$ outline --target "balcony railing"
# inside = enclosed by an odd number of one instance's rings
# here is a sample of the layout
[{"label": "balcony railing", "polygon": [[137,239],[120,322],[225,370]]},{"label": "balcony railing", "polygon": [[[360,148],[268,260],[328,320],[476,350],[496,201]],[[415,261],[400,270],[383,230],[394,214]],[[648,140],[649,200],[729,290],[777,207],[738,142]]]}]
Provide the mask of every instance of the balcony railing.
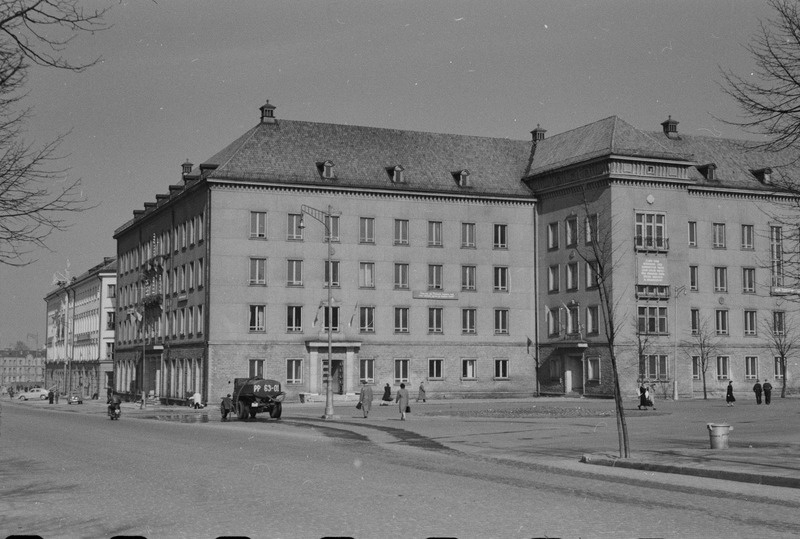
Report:
[{"label": "balcony railing", "polygon": [[635,236],[635,246],[637,250],[654,251],[667,251],[669,248],[669,239],[664,237],[654,236]]}]

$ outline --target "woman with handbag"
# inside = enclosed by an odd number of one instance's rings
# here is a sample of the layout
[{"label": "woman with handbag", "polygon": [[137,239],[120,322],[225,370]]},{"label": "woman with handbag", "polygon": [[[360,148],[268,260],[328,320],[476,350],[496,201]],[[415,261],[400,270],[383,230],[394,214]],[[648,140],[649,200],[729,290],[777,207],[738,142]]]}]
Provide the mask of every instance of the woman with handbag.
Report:
[{"label": "woman with handbag", "polygon": [[399,410],[401,414],[401,419],[403,422],[406,418],[406,413],[410,412],[409,399],[409,395],[404,383],[400,383],[400,388],[397,393],[395,401],[399,404]]}]

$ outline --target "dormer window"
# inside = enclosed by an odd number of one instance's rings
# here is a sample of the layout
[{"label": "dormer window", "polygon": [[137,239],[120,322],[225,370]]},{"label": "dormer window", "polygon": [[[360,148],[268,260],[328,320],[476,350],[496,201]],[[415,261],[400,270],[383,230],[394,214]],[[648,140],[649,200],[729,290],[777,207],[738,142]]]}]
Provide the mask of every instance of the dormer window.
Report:
[{"label": "dormer window", "polygon": [[405,183],[404,172],[404,168],[400,165],[395,166],[387,168],[386,170],[389,175],[391,179],[392,183]]},{"label": "dormer window", "polygon": [[459,187],[465,188],[471,186],[469,179],[470,173],[467,169],[464,169],[459,171],[453,172],[453,177]]},{"label": "dormer window", "polygon": [[772,170],[769,166],[765,168],[751,170],[752,174],[762,183],[768,185],[772,183],[771,174],[772,176]]},{"label": "dormer window", "polygon": [[329,160],[325,160],[327,161],[317,163],[317,167],[320,174],[323,179],[335,179],[335,175],[334,168],[335,166],[333,162]]},{"label": "dormer window", "polygon": [[715,181],[717,180],[715,172],[717,168],[716,164],[712,163],[710,163],[703,165],[699,165],[695,168],[703,175],[706,180],[711,181]]}]

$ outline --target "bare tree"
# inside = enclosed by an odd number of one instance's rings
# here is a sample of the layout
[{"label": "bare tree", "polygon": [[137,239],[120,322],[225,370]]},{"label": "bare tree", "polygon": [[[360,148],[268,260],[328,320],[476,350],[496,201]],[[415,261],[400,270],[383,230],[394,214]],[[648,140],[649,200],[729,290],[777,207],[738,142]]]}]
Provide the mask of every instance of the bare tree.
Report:
[{"label": "bare tree", "polygon": [[787,364],[787,360],[791,352],[800,342],[800,332],[795,324],[794,317],[784,311],[774,311],[770,317],[765,317],[762,321],[762,327],[769,350],[772,354],[780,363],[782,382],[781,398],[785,398],[786,394]]},{"label": "bare tree", "polygon": [[720,340],[715,331],[711,327],[707,318],[701,318],[697,329],[693,333],[691,338],[685,342],[685,347],[690,358],[697,357],[699,362],[699,368],[701,376],[703,389],[703,399],[708,400],[707,383],[707,372],[709,367],[712,363],[713,359],[720,351]]},{"label": "bare tree", "polygon": [[67,215],[87,209],[89,205],[80,188],[80,180],[67,181],[67,169],[59,164],[58,150],[64,134],[40,146],[25,141],[24,129],[32,109],[23,106],[28,72],[33,65],[80,72],[95,64],[100,58],[88,62],[74,63],[62,56],[69,44],[77,35],[106,29],[103,17],[107,9],[84,11],[79,0],[0,0],[0,263],[17,267],[29,264],[32,251],[45,246],[45,241],[53,231],[68,229]]}]

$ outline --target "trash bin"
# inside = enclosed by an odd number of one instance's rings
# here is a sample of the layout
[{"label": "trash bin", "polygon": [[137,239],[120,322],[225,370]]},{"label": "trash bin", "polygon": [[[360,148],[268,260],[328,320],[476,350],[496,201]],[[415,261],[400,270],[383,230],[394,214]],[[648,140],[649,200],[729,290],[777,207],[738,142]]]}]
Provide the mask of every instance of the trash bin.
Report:
[{"label": "trash bin", "polygon": [[729,448],[729,440],[728,436],[733,427],[727,424],[718,424],[708,423],[707,427],[709,431],[710,439],[710,449],[725,449]]}]

